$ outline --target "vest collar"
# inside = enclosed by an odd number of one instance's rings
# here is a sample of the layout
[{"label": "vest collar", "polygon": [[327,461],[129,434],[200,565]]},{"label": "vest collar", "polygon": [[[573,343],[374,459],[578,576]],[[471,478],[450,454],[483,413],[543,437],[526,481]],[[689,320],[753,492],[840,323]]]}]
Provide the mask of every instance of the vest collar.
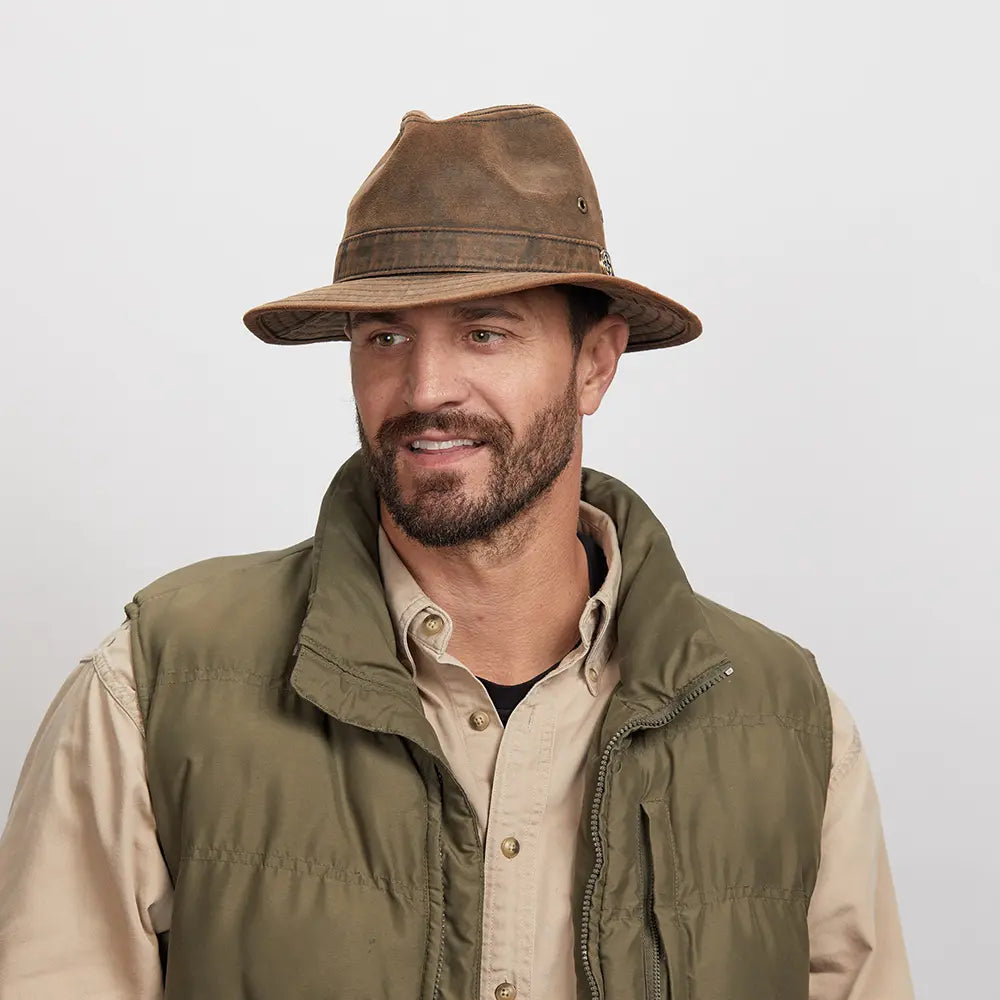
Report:
[{"label": "vest collar", "polygon": [[[424,717],[411,671],[397,656],[396,638],[379,573],[377,496],[360,450],[339,469],[323,500],[315,536],[310,591],[291,680],[298,692],[330,715],[363,728],[402,734],[442,757],[438,740]],[[583,469],[581,498],[608,514],[616,525],[622,561],[617,617],[618,652],[621,662],[621,683],[609,712],[609,724],[659,711],[690,681],[727,658],[709,631],[698,602],[677,559],[665,529],[638,495],[616,479],[594,470]]]},{"label": "vest collar", "polygon": [[581,493],[584,499],[610,516],[617,528],[622,564],[617,613],[618,652],[621,665],[621,682],[613,697],[602,728],[602,743],[607,743],[612,733],[635,719],[659,714],[686,688],[700,676],[730,659],[709,629],[700,604],[676,556],[666,530],[643,500],[625,484],[603,473],[585,468],[582,475]]}]

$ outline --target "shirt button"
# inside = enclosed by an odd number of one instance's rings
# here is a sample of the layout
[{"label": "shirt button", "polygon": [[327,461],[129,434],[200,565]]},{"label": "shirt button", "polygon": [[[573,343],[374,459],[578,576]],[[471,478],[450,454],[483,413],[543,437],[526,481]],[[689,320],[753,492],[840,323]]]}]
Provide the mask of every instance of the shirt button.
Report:
[{"label": "shirt button", "polygon": [[499,1000],[515,1000],[517,993],[516,987],[512,984],[508,982],[503,982],[495,988],[495,997]]},{"label": "shirt button", "polygon": [[484,711],[480,710],[476,710],[469,716],[469,723],[472,728],[477,731],[482,731],[489,727],[490,721],[489,715]]},{"label": "shirt button", "polygon": [[520,845],[518,840],[513,837],[507,837],[502,840],[500,846],[501,851],[506,858],[511,859],[517,856],[520,850]]},{"label": "shirt button", "polygon": [[443,619],[439,615],[433,614],[429,614],[424,620],[422,624],[422,628],[424,632],[430,635],[434,635],[440,632],[444,625]]},{"label": "shirt button", "polygon": [[598,679],[598,671],[593,667],[589,667],[586,672],[587,677],[588,681],[592,684],[596,684]]}]

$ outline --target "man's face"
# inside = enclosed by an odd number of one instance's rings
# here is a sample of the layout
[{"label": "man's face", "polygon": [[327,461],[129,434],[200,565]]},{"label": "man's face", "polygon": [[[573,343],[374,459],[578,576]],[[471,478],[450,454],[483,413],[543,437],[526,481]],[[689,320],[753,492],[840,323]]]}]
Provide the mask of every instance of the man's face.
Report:
[{"label": "man's face", "polygon": [[397,524],[416,541],[428,546],[452,546],[486,538],[511,521],[549,488],[573,457],[580,417],[574,353],[569,333],[565,298],[551,288],[388,313],[352,315],[351,364],[360,440],[381,500]]}]

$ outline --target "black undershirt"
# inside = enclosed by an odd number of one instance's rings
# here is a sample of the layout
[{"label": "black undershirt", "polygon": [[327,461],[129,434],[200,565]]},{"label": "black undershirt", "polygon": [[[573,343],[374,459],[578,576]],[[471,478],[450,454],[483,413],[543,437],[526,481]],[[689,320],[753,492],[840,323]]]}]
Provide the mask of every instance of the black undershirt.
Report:
[{"label": "black undershirt", "polygon": [[[537,682],[558,666],[558,662],[524,683],[512,685],[503,685],[479,677],[490,697],[503,724],[506,725],[510,715]],[[607,572],[607,563],[603,552],[599,545],[591,536],[578,532],[577,536],[585,548],[588,566],[590,596],[594,595],[603,583]]]}]

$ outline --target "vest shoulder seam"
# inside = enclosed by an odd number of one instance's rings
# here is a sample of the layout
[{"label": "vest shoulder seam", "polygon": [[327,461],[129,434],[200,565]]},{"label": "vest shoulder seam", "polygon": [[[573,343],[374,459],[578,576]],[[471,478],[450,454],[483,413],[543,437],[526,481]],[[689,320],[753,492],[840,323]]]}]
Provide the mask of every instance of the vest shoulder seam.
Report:
[{"label": "vest shoulder seam", "polygon": [[781,640],[788,651],[803,659],[819,673],[818,666],[811,650],[787,634],[747,614],[722,604],[697,591],[693,591],[693,595],[708,620],[714,615],[720,615],[733,621],[734,625],[739,628],[745,628],[760,635],[765,640]]},{"label": "vest shoulder seam", "polygon": [[[311,547],[315,541],[311,538],[286,549],[243,555],[214,557],[221,560],[234,559],[253,559],[252,563],[236,566],[220,567],[217,571],[167,587],[148,592],[158,584],[154,581],[135,595],[133,603],[141,607],[161,598],[173,595],[184,589],[213,582],[223,577],[234,576],[254,570],[261,566],[279,562],[295,556]],[[179,573],[199,565],[197,562],[171,572]],[[168,573],[161,580],[172,575]],[[201,562],[210,562],[214,560],[210,559]]]}]

